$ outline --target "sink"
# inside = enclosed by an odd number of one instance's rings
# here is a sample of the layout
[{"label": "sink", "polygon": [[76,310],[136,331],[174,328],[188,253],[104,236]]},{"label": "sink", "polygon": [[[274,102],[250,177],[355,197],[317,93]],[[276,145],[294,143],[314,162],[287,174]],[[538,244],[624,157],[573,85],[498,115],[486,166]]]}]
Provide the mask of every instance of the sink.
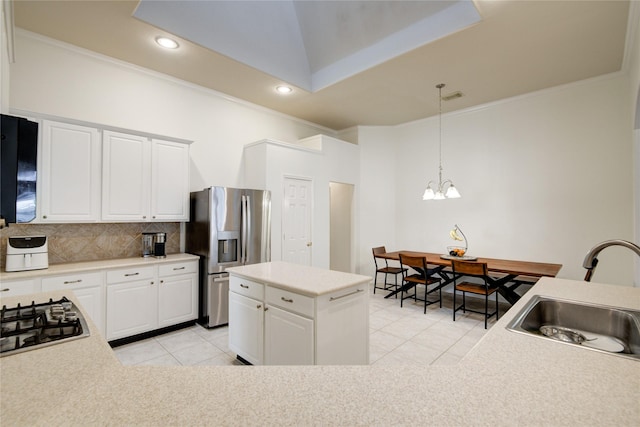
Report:
[{"label": "sink", "polygon": [[587,349],[629,358],[640,360],[640,311],[623,308],[566,300],[535,295],[507,326],[508,330],[562,343],[581,347]]}]

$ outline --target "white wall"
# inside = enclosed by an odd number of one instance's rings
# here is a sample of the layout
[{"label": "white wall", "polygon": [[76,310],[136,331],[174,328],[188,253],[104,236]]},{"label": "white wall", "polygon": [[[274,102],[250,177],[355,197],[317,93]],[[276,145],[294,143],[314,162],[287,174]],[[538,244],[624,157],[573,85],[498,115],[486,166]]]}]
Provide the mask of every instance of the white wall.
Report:
[{"label": "white wall", "polygon": [[237,101],[215,92],[80,49],[18,29],[16,33],[16,62],[11,65],[11,108],[163,135],[195,141],[191,146],[191,190],[197,190],[212,185],[233,186],[242,186],[241,165],[244,144],[268,137],[290,142],[319,133],[330,133],[326,129],[246,103]]},{"label": "white wall", "polygon": [[[387,244],[388,248],[442,252],[453,243],[447,233],[457,223],[469,239],[469,255],[564,264],[559,277],[583,280],[585,272],[581,265],[585,254],[598,242],[614,238],[633,239],[632,170],[632,142],[629,124],[631,112],[627,102],[629,86],[626,75],[617,74],[551,89],[443,116],[443,179],[453,179],[463,198],[441,201],[422,201],[421,196],[428,180],[438,178],[438,121],[435,117],[399,126],[388,137],[393,143],[383,146],[375,129],[361,128],[359,141],[363,158],[370,162],[366,170],[382,171],[391,168],[388,161],[396,156],[394,189],[395,199],[386,201],[396,214],[391,218],[389,209],[385,209],[388,223],[396,225],[396,233],[390,232],[381,224],[362,219],[361,235],[368,237],[361,244],[361,253],[370,252],[373,236],[379,235],[378,243]],[[632,253],[622,248],[610,248],[599,257],[601,262],[592,280],[609,283],[632,284]],[[375,183],[362,178],[363,208],[382,201],[375,185],[385,179],[380,175]]]},{"label": "white wall", "polygon": [[[640,244],[640,27],[640,2],[631,2],[629,20],[630,28],[628,31],[627,44],[626,48],[629,54],[624,58],[629,62],[623,65],[629,70],[630,85],[629,100],[633,113],[632,117],[634,133],[634,196],[635,202],[634,209],[635,243]],[[635,258],[635,285],[640,288],[640,258]]]},{"label": "white wall", "polygon": [[360,149],[360,181],[359,204],[361,214],[356,216],[360,234],[356,271],[365,274],[374,275],[372,248],[385,245],[388,250],[401,249],[397,239],[397,228],[396,207],[397,203],[396,188],[399,170],[404,167],[398,159],[406,157],[398,149],[398,141],[395,128],[391,127],[382,127],[360,126],[358,130],[358,145]]}]

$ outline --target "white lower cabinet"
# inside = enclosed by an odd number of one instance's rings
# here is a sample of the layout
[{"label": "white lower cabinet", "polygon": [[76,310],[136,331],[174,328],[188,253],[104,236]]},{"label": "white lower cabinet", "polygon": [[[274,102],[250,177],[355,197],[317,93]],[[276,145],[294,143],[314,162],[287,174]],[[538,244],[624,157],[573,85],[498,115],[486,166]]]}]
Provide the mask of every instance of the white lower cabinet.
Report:
[{"label": "white lower cabinet", "polygon": [[42,278],[42,292],[68,289],[72,290],[85,313],[89,316],[104,337],[105,331],[105,321],[104,317],[105,313],[104,280],[102,271],[93,273],[80,273],[49,277]]},{"label": "white lower cabinet", "polygon": [[330,294],[313,297],[282,289],[268,283],[260,283],[230,274],[229,313],[229,348],[239,356],[255,365],[369,364],[368,297],[365,286],[348,287]]},{"label": "white lower cabinet", "polygon": [[114,340],[197,319],[198,267],[197,260],[159,265],[113,270],[107,272],[107,317],[106,336],[107,340]]},{"label": "white lower cabinet", "polygon": [[317,297],[317,311],[316,315],[317,325],[316,331],[318,344],[316,355],[316,363],[320,365],[339,365],[369,364],[369,326],[368,322],[369,312],[368,296],[366,291],[367,287],[359,286],[354,288],[350,288]]},{"label": "white lower cabinet", "polygon": [[157,286],[153,279],[144,280],[107,285],[107,339],[111,340],[126,337],[151,330],[156,327],[158,307]]},{"label": "white lower cabinet", "polygon": [[123,265],[132,265],[126,268],[96,268],[96,266],[81,270],[74,266],[73,273],[48,275],[51,271],[42,271],[43,275],[22,279],[2,279],[0,286],[0,298],[14,296],[69,289],[75,296],[67,295],[73,302],[77,301],[102,335],[109,341],[128,337],[138,334],[195,320],[198,316],[198,277],[199,261],[197,257],[169,255],[166,259],[160,262],[148,259],[125,260]]},{"label": "white lower cabinet", "polygon": [[270,306],[265,310],[264,347],[265,353],[264,364],[269,365],[314,365],[314,320],[274,307]]},{"label": "white lower cabinet", "polygon": [[264,340],[263,327],[264,323],[263,302],[239,294],[235,292],[229,291],[229,348],[245,360],[255,365],[263,365],[263,346]]},{"label": "white lower cabinet", "polygon": [[192,262],[188,263],[178,263],[159,266],[158,309],[158,327],[164,327],[196,319],[198,314],[198,284],[197,263]]}]

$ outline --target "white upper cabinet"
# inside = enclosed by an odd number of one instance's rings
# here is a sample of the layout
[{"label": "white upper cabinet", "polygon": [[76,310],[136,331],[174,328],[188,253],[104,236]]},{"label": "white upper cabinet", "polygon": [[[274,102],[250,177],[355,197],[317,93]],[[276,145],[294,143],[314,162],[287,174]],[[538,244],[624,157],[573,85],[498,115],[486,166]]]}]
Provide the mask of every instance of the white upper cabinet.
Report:
[{"label": "white upper cabinet", "polygon": [[150,214],[149,208],[150,178],[150,140],[145,137],[108,131],[103,132],[103,159],[102,220],[113,221],[148,221]]},{"label": "white upper cabinet", "polygon": [[40,164],[38,176],[39,211],[38,222],[95,222],[100,220],[101,165],[100,138],[98,129],[65,123],[43,120],[40,153]]},{"label": "white upper cabinet", "polygon": [[152,143],[151,180],[151,219],[156,221],[179,220],[189,221],[189,145],[154,139]]},{"label": "white upper cabinet", "polygon": [[102,221],[189,221],[189,145],[156,139],[151,140],[143,136],[131,135],[104,130],[103,141],[103,174]]}]

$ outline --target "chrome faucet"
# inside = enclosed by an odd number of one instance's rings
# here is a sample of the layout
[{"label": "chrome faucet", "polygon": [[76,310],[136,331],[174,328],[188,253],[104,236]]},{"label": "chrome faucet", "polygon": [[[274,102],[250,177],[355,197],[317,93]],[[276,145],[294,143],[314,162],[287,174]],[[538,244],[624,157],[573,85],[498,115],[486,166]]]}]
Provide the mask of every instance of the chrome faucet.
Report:
[{"label": "chrome faucet", "polygon": [[591,249],[586,256],[583,262],[583,267],[588,270],[583,281],[589,282],[598,263],[597,257],[601,250],[607,247],[616,245],[623,246],[632,250],[640,257],[640,246],[637,245],[628,241],[617,239],[604,241],[598,244]]}]

